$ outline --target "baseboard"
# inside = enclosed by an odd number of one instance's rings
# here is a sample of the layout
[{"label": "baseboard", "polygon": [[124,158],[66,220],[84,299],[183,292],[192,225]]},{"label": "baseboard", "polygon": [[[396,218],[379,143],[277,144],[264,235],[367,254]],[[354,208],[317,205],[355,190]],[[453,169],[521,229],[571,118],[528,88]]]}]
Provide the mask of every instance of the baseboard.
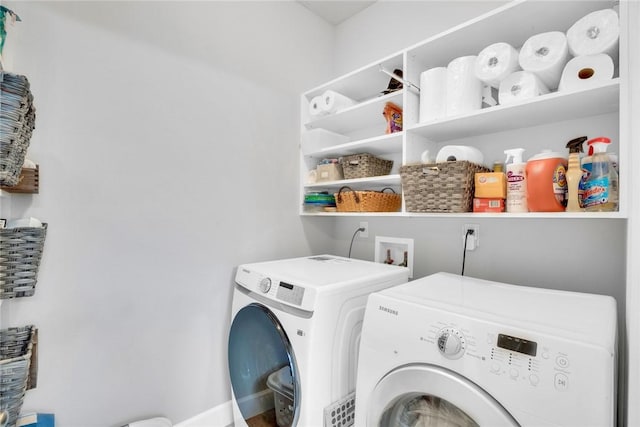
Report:
[{"label": "baseboard", "polygon": [[233,426],[233,414],[232,403],[231,401],[227,401],[213,408],[175,425],[174,427],[222,427]]}]

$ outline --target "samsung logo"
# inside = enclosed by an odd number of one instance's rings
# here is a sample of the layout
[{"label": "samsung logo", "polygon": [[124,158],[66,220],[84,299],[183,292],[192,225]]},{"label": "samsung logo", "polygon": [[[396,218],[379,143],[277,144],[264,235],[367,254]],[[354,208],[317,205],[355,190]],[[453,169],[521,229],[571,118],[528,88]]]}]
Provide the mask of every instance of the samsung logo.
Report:
[{"label": "samsung logo", "polygon": [[392,314],[396,316],[398,315],[398,311],[381,305],[379,306],[379,310],[387,313]]}]

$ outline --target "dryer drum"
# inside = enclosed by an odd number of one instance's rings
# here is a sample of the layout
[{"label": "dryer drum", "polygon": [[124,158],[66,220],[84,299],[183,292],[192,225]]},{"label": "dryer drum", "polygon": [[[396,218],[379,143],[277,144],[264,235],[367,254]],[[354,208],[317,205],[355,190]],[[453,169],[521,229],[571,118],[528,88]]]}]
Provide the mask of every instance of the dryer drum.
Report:
[{"label": "dryer drum", "polygon": [[276,406],[273,398],[274,394],[267,383],[270,375],[287,367],[292,379],[293,395],[292,413],[287,415],[291,426],[296,418],[298,409],[296,399],[298,395],[297,386],[297,369],[289,340],[281,325],[273,313],[266,307],[260,304],[255,303],[246,306],[239,311],[234,318],[230,329],[228,347],[228,358],[230,378],[234,397],[244,418],[249,426],[253,423],[249,420],[257,418],[264,420],[272,420],[274,426],[276,418],[283,419],[275,413]]}]

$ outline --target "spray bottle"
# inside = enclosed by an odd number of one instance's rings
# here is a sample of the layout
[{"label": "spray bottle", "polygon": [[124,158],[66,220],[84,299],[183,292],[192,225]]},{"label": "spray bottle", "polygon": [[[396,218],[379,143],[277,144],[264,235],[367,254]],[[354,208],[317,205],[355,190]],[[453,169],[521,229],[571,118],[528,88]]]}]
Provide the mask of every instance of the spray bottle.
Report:
[{"label": "spray bottle", "polygon": [[[526,177],[525,170],[526,164],[522,161],[522,156],[524,152],[524,148],[517,148],[503,151],[507,156],[505,164],[507,183],[506,212],[511,213],[524,213],[528,212],[526,194]],[[513,162],[509,163],[510,159]]]},{"label": "spray bottle", "polygon": [[582,211],[581,204],[581,199],[579,190],[583,172],[580,163],[580,153],[583,152],[583,144],[588,138],[585,136],[570,140],[566,146],[569,150],[568,168],[566,173],[566,177],[568,198],[566,210],[568,212],[575,212]]},{"label": "spray bottle", "polygon": [[593,154],[591,168],[589,175],[584,183],[583,205],[586,211],[614,211],[618,209],[618,175],[609,157],[606,152],[607,147],[611,142],[610,138],[603,137],[599,137],[587,141],[588,145],[593,148]]}]

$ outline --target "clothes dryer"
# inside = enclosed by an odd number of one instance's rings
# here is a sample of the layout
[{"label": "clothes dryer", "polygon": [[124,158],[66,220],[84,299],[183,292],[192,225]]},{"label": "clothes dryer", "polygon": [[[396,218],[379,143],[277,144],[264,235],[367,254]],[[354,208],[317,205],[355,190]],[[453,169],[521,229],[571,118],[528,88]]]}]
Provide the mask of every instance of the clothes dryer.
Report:
[{"label": "clothes dryer", "polygon": [[407,282],[409,272],[407,268],[329,255],[305,257],[242,265],[237,268],[232,307],[232,321],[229,334],[228,349],[229,378],[232,385],[234,421],[236,427],[266,423],[275,426],[345,426],[353,424],[358,349],[367,296],[372,292]]},{"label": "clothes dryer", "polygon": [[444,273],[436,274],[370,295],[366,310],[361,340],[356,398],[356,426],[391,426],[404,427],[425,426],[578,427],[615,426],[616,368],[616,305],[613,297],[503,284]]}]

